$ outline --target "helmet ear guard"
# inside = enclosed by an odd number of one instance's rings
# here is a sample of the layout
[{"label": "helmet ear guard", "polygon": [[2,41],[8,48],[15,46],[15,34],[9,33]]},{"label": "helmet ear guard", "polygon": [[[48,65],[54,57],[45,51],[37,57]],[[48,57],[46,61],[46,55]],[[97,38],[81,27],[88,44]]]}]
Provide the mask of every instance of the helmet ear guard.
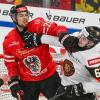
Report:
[{"label": "helmet ear guard", "polygon": [[12,6],[14,7],[11,7],[9,15],[14,22],[16,22],[16,17],[17,13],[16,12],[16,6]]},{"label": "helmet ear guard", "polygon": [[83,28],[81,32],[83,35],[84,33],[84,36],[88,38],[88,39],[92,41],[96,44],[99,42],[100,42],[100,28],[95,26],[88,26],[84,28]]}]

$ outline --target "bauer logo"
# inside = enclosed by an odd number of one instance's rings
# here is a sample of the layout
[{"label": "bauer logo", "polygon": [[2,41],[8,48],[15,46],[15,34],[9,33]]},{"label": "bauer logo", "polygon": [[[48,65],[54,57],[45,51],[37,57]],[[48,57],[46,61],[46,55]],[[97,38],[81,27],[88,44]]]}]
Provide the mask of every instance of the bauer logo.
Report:
[{"label": "bauer logo", "polygon": [[57,15],[53,15],[46,13],[46,16],[48,20],[58,21],[62,22],[73,23],[78,23],[85,24],[85,18],[72,17],[62,16]]},{"label": "bauer logo", "polygon": [[[9,10],[1,10],[0,8],[0,15],[7,16],[9,16]],[[33,19],[34,13],[29,12],[29,16],[31,19],[32,17]]]},{"label": "bauer logo", "polygon": [[9,15],[9,10],[2,10],[0,9],[1,16],[2,15],[6,16]]},{"label": "bauer logo", "polygon": [[100,64],[100,57],[96,58],[89,60],[88,61],[89,66],[97,64]]}]

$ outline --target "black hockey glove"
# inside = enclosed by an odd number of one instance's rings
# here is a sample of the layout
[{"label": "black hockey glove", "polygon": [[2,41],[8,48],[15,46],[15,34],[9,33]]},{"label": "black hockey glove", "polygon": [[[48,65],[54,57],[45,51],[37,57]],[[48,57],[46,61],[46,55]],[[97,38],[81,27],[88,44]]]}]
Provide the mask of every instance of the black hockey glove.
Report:
[{"label": "black hockey glove", "polygon": [[14,79],[8,82],[11,92],[12,96],[16,98],[18,98],[17,93],[21,96],[25,95],[24,94],[24,93],[19,84],[19,80],[18,79]]},{"label": "black hockey glove", "polygon": [[84,93],[85,95],[85,91],[84,91],[82,83],[78,83],[80,84],[68,85],[70,86],[65,86],[66,95],[70,97],[79,96],[83,95]]},{"label": "black hockey glove", "polygon": [[0,85],[1,87],[4,83],[3,79],[0,78]]},{"label": "black hockey glove", "polygon": [[25,32],[24,33],[23,37],[22,37],[24,42],[26,43],[25,48],[28,48],[37,46],[41,44],[41,35],[37,35],[36,33],[31,33],[27,31]]},{"label": "black hockey glove", "polygon": [[80,96],[86,93],[84,92],[86,91],[84,91],[82,83],[78,83],[80,84],[69,85],[67,86],[63,86],[61,85],[57,90],[55,96],[49,99],[50,100],[58,100],[59,97],[63,99],[61,100],[63,100],[64,97],[64,100],[69,97],[73,97]]}]

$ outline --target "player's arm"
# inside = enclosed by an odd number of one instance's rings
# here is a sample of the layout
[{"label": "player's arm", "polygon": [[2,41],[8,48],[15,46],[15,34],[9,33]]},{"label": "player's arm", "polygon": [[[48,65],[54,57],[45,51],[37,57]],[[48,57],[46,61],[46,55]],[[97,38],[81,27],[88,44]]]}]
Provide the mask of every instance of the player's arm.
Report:
[{"label": "player's arm", "polygon": [[[64,26],[59,25],[54,22],[46,21],[42,18],[37,18],[31,22],[30,22],[29,26],[32,28],[30,30],[23,33],[23,37],[21,38],[25,41],[23,42],[26,42],[26,47],[37,46],[43,43],[42,42],[41,39],[40,41],[41,36],[45,34],[45,35],[58,36],[59,36],[59,34],[67,31],[67,28]],[[47,41],[47,38],[46,39]]]},{"label": "player's arm", "polygon": [[[64,26],[59,25],[54,22],[49,22],[48,20],[48,22],[41,18],[37,18],[31,22],[30,26],[32,27],[31,31],[33,30],[35,30],[33,31],[37,33],[26,32],[24,32],[23,39],[25,43],[26,41],[26,46],[24,46],[28,48],[32,46],[37,46],[43,44],[43,43],[46,44],[50,44],[57,41],[59,43],[57,44],[55,45],[58,45],[60,43],[59,42],[67,49],[71,48],[69,49],[72,51],[76,50],[76,49],[78,45],[77,46],[78,40],[79,39],[73,36],[69,36],[67,33],[67,28]],[[51,36],[55,36],[59,37],[59,39],[55,39],[56,41],[54,42],[54,38],[52,37],[51,39],[50,34]],[[47,35],[49,36],[44,36]]]},{"label": "player's arm", "polygon": [[11,77],[16,76],[18,76],[18,69],[17,71],[18,67],[17,69],[18,65],[18,64],[15,57],[12,53],[13,51],[12,50],[14,49],[11,49],[10,44],[9,45],[8,40],[5,39],[4,44],[3,42],[3,46],[4,60],[5,66],[6,66],[8,71],[8,75]]},{"label": "player's arm", "polygon": [[80,47],[79,48],[78,43],[79,39],[75,36],[72,36],[65,32],[66,33],[61,32],[63,33],[60,33],[58,37],[47,35],[42,35],[40,38],[41,43],[44,44],[42,43],[47,44],[48,44],[56,46],[63,47],[68,50],[72,52],[81,51],[85,49]]},{"label": "player's arm", "polygon": [[67,32],[67,27],[60,25],[57,24],[57,23],[50,21],[48,21],[40,17],[39,17],[35,19],[31,22],[30,23],[30,28],[31,26],[30,32],[34,32],[40,34],[45,34],[54,36],[58,36],[59,34],[63,32]]},{"label": "player's arm", "polygon": [[61,35],[61,38],[56,37],[54,36],[48,35],[42,34],[44,35],[37,35],[36,33],[30,34],[32,33],[28,32],[24,35],[23,39],[26,43],[26,46],[24,47],[30,48],[28,47],[37,46],[43,44],[48,44],[60,47],[65,47],[67,49],[68,48],[72,49],[76,49],[77,47],[77,43],[78,39],[75,37],[67,35],[67,34],[68,33],[64,33],[64,36],[66,34],[67,37],[69,37],[64,40]]},{"label": "player's arm", "polygon": [[18,97],[17,94],[23,95],[23,92],[19,84],[19,79],[18,68],[18,64],[16,60],[16,59],[12,53],[12,51],[10,49],[9,45],[7,43],[9,42],[5,41],[3,44],[4,59],[5,66],[7,67],[9,78],[9,83],[8,81],[9,87],[11,91],[12,96],[16,98]]},{"label": "player's arm", "polygon": [[79,39],[77,37],[68,35],[67,33],[60,33],[59,38],[54,36],[47,35],[43,34],[44,35],[37,35],[36,33],[30,34],[32,33],[28,32],[24,35],[23,41],[24,40],[26,43],[25,47],[28,48],[34,46],[34,47],[42,44],[48,44],[52,45],[59,46],[66,48],[66,49],[71,51],[72,52],[81,50],[83,49],[78,46],[78,41]]},{"label": "player's arm", "polygon": [[[33,47],[38,46],[42,44],[47,44],[56,46],[60,47],[64,47],[63,46],[59,41],[58,37],[53,36],[49,35],[44,35],[46,34],[40,35],[38,35],[35,33],[32,34],[28,32],[25,37],[24,39],[26,43],[25,48]],[[29,34],[31,35],[28,35]],[[26,39],[26,37],[27,37],[27,38]]]}]

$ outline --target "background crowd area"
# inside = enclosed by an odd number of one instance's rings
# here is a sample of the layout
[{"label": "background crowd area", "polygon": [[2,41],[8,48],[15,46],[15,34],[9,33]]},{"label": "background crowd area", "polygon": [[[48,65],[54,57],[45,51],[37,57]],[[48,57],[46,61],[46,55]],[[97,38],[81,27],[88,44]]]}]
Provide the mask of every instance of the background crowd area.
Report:
[{"label": "background crowd area", "polygon": [[99,13],[100,11],[100,0],[0,0],[0,3],[15,4],[16,5],[20,4],[24,4],[28,6],[38,7],[49,8],[57,9],[66,10],[79,11],[88,12],[95,13]]}]

